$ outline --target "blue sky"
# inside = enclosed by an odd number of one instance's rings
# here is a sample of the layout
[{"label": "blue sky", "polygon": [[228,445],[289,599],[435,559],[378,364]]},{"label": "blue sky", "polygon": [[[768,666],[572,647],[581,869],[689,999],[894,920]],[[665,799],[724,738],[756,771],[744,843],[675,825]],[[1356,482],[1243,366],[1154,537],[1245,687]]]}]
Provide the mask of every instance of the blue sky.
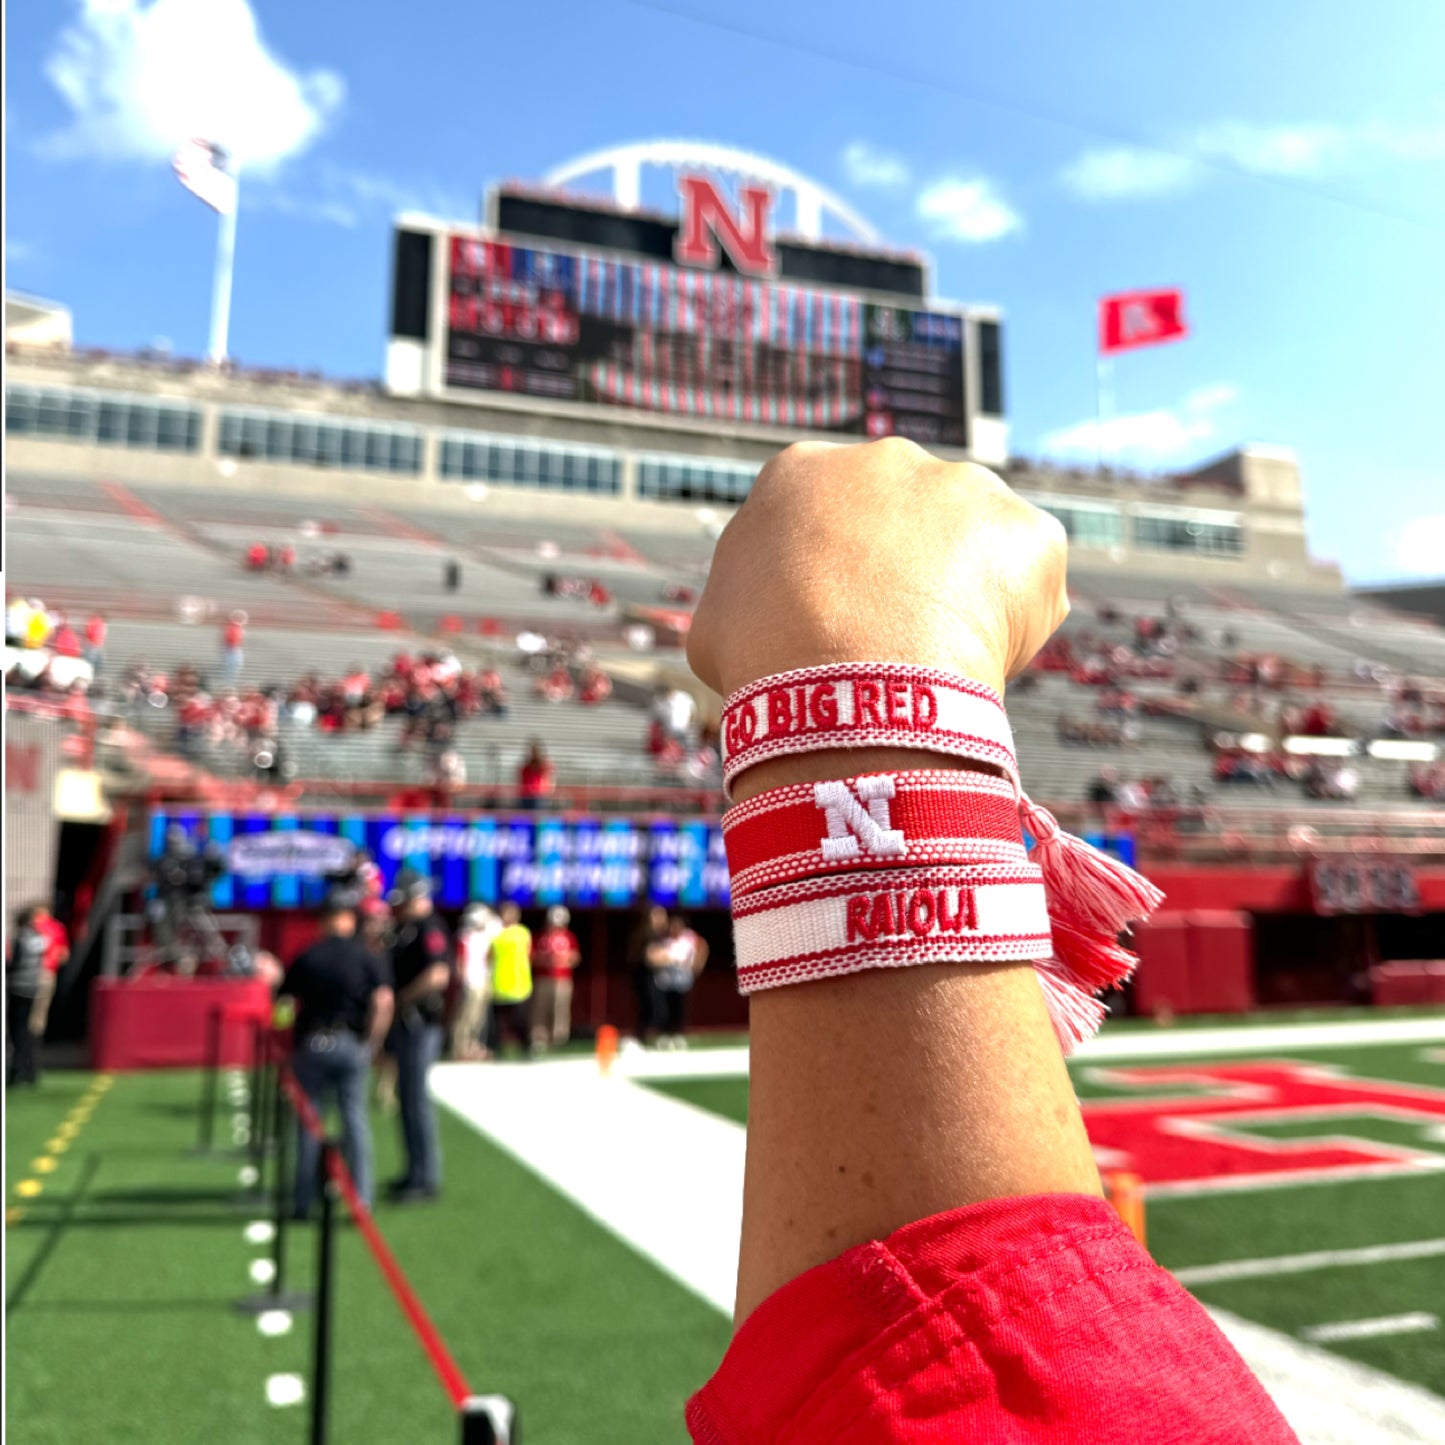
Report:
[{"label": "blue sky", "polygon": [[1094,297],[1107,290],[1176,283],[1186,288],[1193,338],[1117,362],[1115,451],[1148,468],[1187,464],[1244,440],[1294,446],[1306,471],[1312,548],[1359,580],[1445,573],[1445,361],[1445,90],[1445,7],[1432,0],[1365,6],[1325,0],[1171,6],[1127,0],[1103,8],[1051,0],[979,7],[938,0],[551,0],[534,6],[418,0],[405,7],[368,0],[60,0],[7,10],[5,284],[68,302],[82,343],[132,348],[164,336],[183,354],[204,352],[215,220],[173,180],[167,158],[179,138],[208,131],[245,153],[231,350],[241,360],[375,376],[382,363],[390,215],[401,206],[473,218],[488,180],[530,178],[592,147],[662,136],[701,137],[771,154],[838,190],[894,244],[929,250],[942,296],[999,303],[1007,312],[1008,404],[1016,450],[1092,460],[1095,449]]}]

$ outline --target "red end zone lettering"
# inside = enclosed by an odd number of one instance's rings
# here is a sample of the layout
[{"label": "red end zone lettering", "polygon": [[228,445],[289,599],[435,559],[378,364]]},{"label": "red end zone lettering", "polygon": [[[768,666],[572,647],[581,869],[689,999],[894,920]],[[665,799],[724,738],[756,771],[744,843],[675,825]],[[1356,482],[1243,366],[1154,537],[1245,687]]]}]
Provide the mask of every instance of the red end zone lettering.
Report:
[{"label": "red end zone lettering", "polygon": [[[1445,1151],[1392,1145],[1349,1134],[1348,1119],[1364,1114],[1419,1125],[1423,1147],[1430,1131],[1445,1127],[1445,1090],[1353,1078],[1319,1065],[1274,1061],[1262,1063],[1095,1069],[1093,1074],[1101,1083],[1164,1092],[1176,1087],[1209,1089],[1198,1097],[1138,1099],[1086,1099],[1081,1105],[1090,1141],[1109,1166],[1135,1171],[1159,1193],[1268,1187],[1372,1174],[1389,1175],[1445,1166]],[[1319,1125],[1308,1137],[1272,1138],[1250,1131],[1278,1125]]]}]

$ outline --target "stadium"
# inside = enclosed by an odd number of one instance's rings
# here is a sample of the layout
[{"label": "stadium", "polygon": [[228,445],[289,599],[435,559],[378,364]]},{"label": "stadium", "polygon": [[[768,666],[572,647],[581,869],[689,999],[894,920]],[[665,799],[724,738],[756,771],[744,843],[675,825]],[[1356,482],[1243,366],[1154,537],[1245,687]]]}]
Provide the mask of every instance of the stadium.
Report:
[{"label": "stadium", "polygon": [[[17,1441],[151,1438],[297,1439],[321,1380],[312,1319],[279,1285],[337,1291],[327,1348],[331,1439],[502,1439],[466,1416],[473,1395],[515,1400],[531,1441],[680,1439],[683,1406],[727,1349],[741,1215],[748,1006],[734,982],[718,697],[693,677],[683,650],[718,538],[768,460],[791,442],[906,438],[945,460],[986,465],[1067,533],[1070,616],[1006,694],[1026,786],[1067,827],[1153,879],[1167,901],[1131,938],[1140,966],[1069,1066],[1098,1166],[1128,1192],[1151,1253],[1210,1310],[1304,1441],[1395,1442],[1445,1438],[1439,1306],[1445,1286],[1445,621],[1427,596],[1353,591],[1306,547],[1305,478],[1287,446],[1243,445],[1184,473],[1066,467],[1010,451],[1002,309],[935,296],[931,258],[887,245],[847,202],[779,161],[717,145],[663,141],[615,147],[487,192],[481,223],[404,212],[393,221],[382,379],[370,382],[87,347],[63,303],[6,296],[6,906],[50,908],[70,939],[42,1041],[43,1088],[10,1096],[6,1124],[10,1427]],[[282,1219],[286,1086],[269,1039],[271,984],[260,961],[287,963],[312,942],[333,876],[373,865],[381,893],[424,878],[450,931],[474,902],[516,905],[529,927],[565,906],[580,954],[567,1041],[538,1061],[442,1062],[432,1076],[448,1170],[446,1192],[424,1212],[387,1211],[334,1241]],[[708,953],[689,1000],[691,1049],[652,1049],[635,990],[635,929],[648,906],[683,913]],[[74,1396],[58,1366],[104,1331],[103,1361]],[[675,212],[642,204],[659,173],[676,185]],[[383,1173],[399,1148],[377,1104]],[[278,1292],[258,1314],[231,1306],[268,1287]],[[169,889],[173,858],[206,870]]]}]

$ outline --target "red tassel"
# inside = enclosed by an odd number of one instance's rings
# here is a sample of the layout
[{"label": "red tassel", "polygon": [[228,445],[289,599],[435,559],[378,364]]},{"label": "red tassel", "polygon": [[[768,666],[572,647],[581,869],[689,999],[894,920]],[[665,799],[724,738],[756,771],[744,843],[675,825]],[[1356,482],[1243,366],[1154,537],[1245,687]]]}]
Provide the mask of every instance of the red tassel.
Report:
[{"label": "red tassel", "polygon": [[1137,964],[1137,958],[1118,943],[1113,935],[1075,927],[1057,919],[1052,919],[1054,958],[1080,986],[1093,991],[1103,991],[1117,986],[1129,976]]},{"label": "red tassel", "polygon": [[1142,875],[1060,828],[1053,815],[1021,794],[1019,818],[1036,842],[1029,857],[1040,866],[1047,895],[1055,957],[1035,965],[1055,1030],[1065,1054],[1096,1032],[1107,1011],[1094,995],[1119,984],[1133,971],[1138,959],[1117,942],[1117,935],[1133,922],[1149,916],[1163,900],[1163,894]]},{"label": "red tassel", "polygon": [[1022,796],[1019,813],[1024,827],[1037,841],[1029,856],[1041,867],[1052,916],[1079,927],[1115,934],[1153,912],[1163,900],[1163,893],[1139,873],[1073,835],[1063,831],[1051,813]]},{"label": "red tassel", "polygon": [[1042,989],[1046,1006],[1062,1051],[1067,1056],[1082,1042],[1096,1033],[1106,1014],[1104,1005],[1069,976],[1067,970],[1055,959],[1036,962],[1035,970]]}]

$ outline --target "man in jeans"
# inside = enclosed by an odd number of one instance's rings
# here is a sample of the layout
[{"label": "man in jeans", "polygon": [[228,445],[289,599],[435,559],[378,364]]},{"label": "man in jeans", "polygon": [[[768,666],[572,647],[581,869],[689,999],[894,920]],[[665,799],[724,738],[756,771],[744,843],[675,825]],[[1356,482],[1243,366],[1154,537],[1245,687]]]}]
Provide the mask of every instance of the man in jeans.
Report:
[{"label": "man in jeans", "polygon": [[390,955],[396,991],[396,1017],[386,1046],[397,1062],[397,1089],[407,1161],[406,1173],[388,1190],[393,1202],[408,1204],[435,1199],[440,1192],[442,1160],[434,1106],[428,1087],[429,1071],[442,1052],[444,1004],[451,977],[447,931],[434,915],[430,881],[405,868],[398,876],[392,902],[397,924]]},{"label": "man in jeans", "polygon": [[[283,979],[281,994],[295,1001],[295,1047],[292,1065],[296,1080],[319,1114],[329,1094],[335,1094],[341,1116],[345,1156],[360,1197],[370,1207],[373,1194],[372,1144],[366,1098],[371,1059],[391,1023],[393,998],[387,962],[356,937],[358,899],[348,890],[338,889],[329,896],[322,914],[322,939],[294,960]],[[319,1142],[301,1128],[295,1182],[294,1208],[297,1219],[308,1215],[318,1182]]]},{"label": "man in jeans", "polygon": [[47,935],[36,924],[37,908],[28,908],[18,915],[11,939],[6,971],[6,1016],[10,1047],[6,1076],[6,1086],[37,1084],[36,1041],[30,1022],[37,994],[40,990],[48,941]]}]

